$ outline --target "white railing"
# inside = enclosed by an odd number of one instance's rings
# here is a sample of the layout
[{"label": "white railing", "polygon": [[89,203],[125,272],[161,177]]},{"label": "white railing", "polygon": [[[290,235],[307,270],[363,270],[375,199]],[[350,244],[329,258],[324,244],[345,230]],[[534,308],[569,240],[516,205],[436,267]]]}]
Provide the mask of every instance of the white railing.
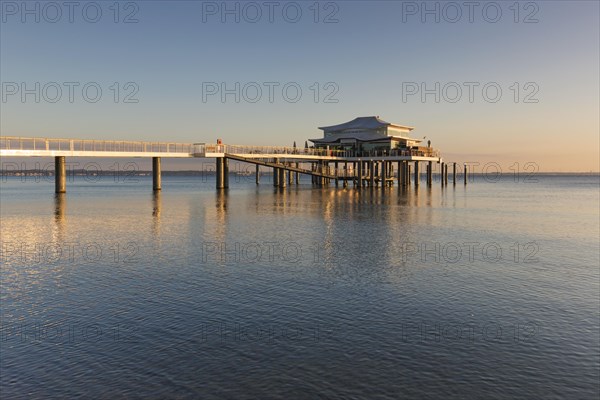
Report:
[{"label": "white railing", "polygon": [[202,143],[198,144],[194,144],[194,155],[203,155],[207,153],[246,155],[256,155],[260,154],[277,155],[283,155],[330,156],[342,157],[350,154],[350,152],[341,150],[333,150],[310,148],[303,148],[280,146],[263,146],[241,145],[215,144],[209,144]]},{"label": "white railing", "polygon": [[202,143],[194,145],[194,153],[198,156],[203,156],[207,153],[246,155],[257,155],[261,154],[268,155],[288,155],[292,156],[297,155],[315,156],[346,157],[382,157],[405,156],[440,157],[440,152],[432,148],[408,149],[375,150],[371,151],[335,150],[320,148],[300,148],[277,146],[256,146],[242,145],[208,144]]},{"label": "white railing", "polygon": [[66,151],[91,152],[126,152],[149,153],[180,153],[188,154],[198,157],[203,157],[208,153],[244,155],[276,155],[334,157],[346,158],[351,157],[382,157],[407,156],[440,157],[439,151],[432,148],[382,150],[357,152],[352,150],[333,150],[321,148],[303,148],[279,146],[259,146],[197,143],[193,144],[185,143],[105,140],[37,138],[0,136],[0,150]]},{"label": "white railing", "polygon": [[68,139],[36,138],[18,137],[0,136],[0,150],[18,150],[74,151],[113,152],[143,152],[185,153],[190,154],[192,150],[192,145],[184,143],[160,142],[130,141],[101,140],[81,139]]}]

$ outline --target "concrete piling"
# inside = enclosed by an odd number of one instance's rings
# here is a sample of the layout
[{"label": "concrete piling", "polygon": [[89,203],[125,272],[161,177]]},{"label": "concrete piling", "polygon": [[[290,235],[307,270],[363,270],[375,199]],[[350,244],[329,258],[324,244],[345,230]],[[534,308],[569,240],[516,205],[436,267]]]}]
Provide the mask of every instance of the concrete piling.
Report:
[{"label": "concrete piling", "polygon": [[453,183],[455,186],[456,182],[456,173],[457,167],[456,169],[457,164],[455,161],[453,164]]},{"label": "concrete piling", "polygon": [[417,161],[415,161],[414,166],[414,174],[415,186],[418,187],[420,182],[419,183],[420,178],[419,173],[419,162]]},{"label": "concrete piling", "polygon": [[359,189],[362,188],[363,180],[363,162],[359,160],[358,164],[357,175],[357,186]]},{"label": "concrete piling", "polygon": [[55,193],[66,193],[66,175],[67,177],[66,168],[66,162],[64,156],[55,156]]},{"label": "concrete piling", "polygon": [[444,183],[447,187],[448,184],[448,163],[444,164]]},{"label": "concrete piling", "polygon": [[229,174],[229,160],[225,157],[216,158],[216,189],[223,189],[228,188]]},{"label": "concrete piling", "polygon": [[433,163],[434,162],[430,161],[428,163],[428,169],[427,182],[428,186],[431,186],[432,184],[433,167]]},{"label": "concrete piling", "polygon": [[284,188],[287,186],[287,182],[289,178],[288,175],[288,170],[287,170],[284,168],[279,168],[278,176],[279,178],[279,187]]}]

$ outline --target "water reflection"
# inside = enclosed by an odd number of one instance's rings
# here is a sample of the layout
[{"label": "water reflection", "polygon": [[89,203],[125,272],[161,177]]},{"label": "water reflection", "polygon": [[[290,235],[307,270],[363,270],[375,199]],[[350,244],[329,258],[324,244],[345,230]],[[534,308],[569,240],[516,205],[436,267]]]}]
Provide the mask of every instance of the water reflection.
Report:
[{"label": "water reflection", "polygon": [[162,206],[162,201],[161,192],[156,190],[153,194],[152,205],[153,203],[153,210],[152,214],[156,219],[160,219],[161,210]]},{"label": "water reflection", "polygon": [[66,195],[65,193],[61,193],[59,194],[55,194],[54,201],[54,212],[55,220],[58,222],[64,222],[65,217],[66,205]]},{"label": "water reflection", "polygon": [[429,207],[433,206],[432,205],[432,202],[433,190],[432,186],[427,186],[426,189],[425,194],[426,192],[426,202],[425,204]]},{"label": "water reflection", "polygon": [[275,210],[279,213],[284,214],[288,214],[293,212],[297,207],[298,203],[291,204],[290,197],[287,188],[275,187],[273,191],[273,206]]},{"label": "water reflection", "polygon": [[227,211],[228,190],[217,190],[216,195],[216,211],[217,221],[221,223],[225,223]]},{"label": "water reflection", "polygon": [[228,198],[228,189],[221,189],[216,191],[215,198],[214,207],[210,207],[210,203],[207,203],[207,207],[204,207],[204,236],[206,240],[222,242],[226,239],[227,230]]},{"label": "water reflection", "polygon": [[161,214],[162,206],[162,196],[161,191],[153,191],[152,204],[153,227],[153,231],[155,235],[160,234]]},{"label": "water reflection", "polygon": [[59,194],[55,194],[54,199],[54,225],[55,229],[54,232],[55,240],[62,241],[64,237],[66,224],[66,193],[61,193]]}]

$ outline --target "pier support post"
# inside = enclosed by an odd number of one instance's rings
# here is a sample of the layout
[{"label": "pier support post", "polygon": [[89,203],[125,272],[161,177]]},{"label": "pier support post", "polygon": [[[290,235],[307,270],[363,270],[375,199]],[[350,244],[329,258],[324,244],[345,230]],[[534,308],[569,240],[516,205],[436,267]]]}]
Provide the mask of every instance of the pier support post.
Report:
[{"label": "pier support post", "polygon": [[[318,186],[322,186],[323,182],[322,177],[317,175],[316,177],[315,175],[315,184]],[[322,166],[320,161],[317,161],[315,164],[315,171],[318,172],[322,172]]]},{"label": "pier support post", "polygon": [[418,187],[420,182],[419,181],[420,176],[419,175],[419,162],[417,161],[415,161],[414,166],[414,174],[415,186]]},{"label": "pier support post", "polygon": [[467,164],[464,164],[464,175],[463,173],[464,179],[464,185],[467,185],[468,179],[468,168]]},{"label": "pier support post", "polygon": [[[394,177],[393,168],[393,163],[388,161],[385,162],[386,166],[386,179],[385,181],[386,187],[389,186],[393,186]],[[390,183],[390,179],[391,177],[391,181]]]},{"label": "pier support post", "polygon": [[442,162],[440,162],[440,171],[439,175],[441,183],[441,186],[444,186],[444,174],[445,164]]},{"label": "pier support post", "polygon": [[227,188],[229,187],[229,159],[225,157],[223,157],[224,173],[224,187]]},{"label": "pier support post", "polygon": [[444,185],[448,186],[448,165],[447,162],[444,166]]},{"label": "pier support post", "polygon": [[397,183],[399,187],[401,187],[403,183],[402,161],[401,163],[400,160],[397,164]]},{"label": "pier support post", "polygon": [[[291,185],[293,184],[294,176],[293,172],[289,170],[287,172],[288,177],[288,181],[289,185]],[[287,163],[289,164],[287,165],[291,167],[291,163]]]},{"label": "pier support post", "polygon": [[288,176],[288,171],[284,168],[280,168],[279,171],[278,176],[279,174],[279,187],[284,188],[287,186]]},{"label": "pier support post", "polygon": [[227,157],[216,158],[216,189],[223,189],[228,188],[229,168],[228,169],[229,163]]},{"label": "pier support post", "polygon": [[334,174],[336,178],[335,179],[335,187],[337,187],[339,186],[339,182],[338,178],[339,176],[339,172],[338,170],[339,166],[337,161],[335,161],[334,164]]},{"label": "pier support post", "polygon": [[405,178],[404,166],[404,162],[403,161],[399,161],[398,164],[398,186],[400,187],[404,186]]},{"label": "pier support post", "polygon": [[363,162],[359,160],[358,162],[357,175],[357,186],[360,190],[362,188],[362,184],[363,166]]},{"label": "pier support post", "polygon": [[[300,175],[300,173],[299,172],[295,172],[295,181],[296,185],[299,185]],[[296,161],[295,166],[298,170],[299,166],[299,163],[297,162]]]},{"label": "pier support post", "polygon": [[161,189],[161,158],[159,157],[153,157],[152,160],[153,191],[160,191]]},{"label": "pier support post", "polygon": [[66,167],[65,156],[55,156],[55,193],[66,193]]},{"label": "pier support post", "polygon": [[278,186],[279,184],[279,168],[275,167],[273,167],[273,184],[274,186]]},{"label": "pier support post", "polygon": [[407,161],[407,176],[406,174],[407,179],[406,181],[408,186],[412,185],[411,184],[411,166]]},{"label": "pier support post", "polygon": [[432,177],[433,173],[432,168],[433,170],[433,165],[432,161],[429,161],[428,164],[428,169],[427,182],[428,186],[431,186],[432,184]]},{"label": "pier support post", "polygon": [[369,164],[369,185],[370,187],[374,187],[375,185],[375,165],[374,161],[370,161]]},{"label": "pier support post", "polygon": [[455,186],[456,182],[456,167],[457,163],[455,161],[453,164],[453,183]]},{"label": "pier support post", "polygon": [[257,186],[260,182],[260,167],[258,164],[254,167],[256,167],[255,172],[255,176]]},{"label": "pier support post", "polygon": [[385,190],[387,181],[387,166],[385,161],[382,161],[381,164],[381,187],[384,191]]}]

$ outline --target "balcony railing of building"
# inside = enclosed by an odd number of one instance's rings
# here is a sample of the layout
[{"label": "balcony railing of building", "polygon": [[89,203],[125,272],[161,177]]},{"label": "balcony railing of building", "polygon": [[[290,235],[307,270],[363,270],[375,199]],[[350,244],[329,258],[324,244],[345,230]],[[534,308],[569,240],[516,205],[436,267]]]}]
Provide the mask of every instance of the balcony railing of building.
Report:
[{"label": "balcony railing of building", "polygon": [[360,151],[356,151],[352,153],[355,154],[351,157],[366,157],[364,158],[373,157],[373,158],[380,157],[406,157],[410,156],[421,157],[440,157],[440,151],[433,148],[420,148],[418,149],[400,149],[380,150]]}]

